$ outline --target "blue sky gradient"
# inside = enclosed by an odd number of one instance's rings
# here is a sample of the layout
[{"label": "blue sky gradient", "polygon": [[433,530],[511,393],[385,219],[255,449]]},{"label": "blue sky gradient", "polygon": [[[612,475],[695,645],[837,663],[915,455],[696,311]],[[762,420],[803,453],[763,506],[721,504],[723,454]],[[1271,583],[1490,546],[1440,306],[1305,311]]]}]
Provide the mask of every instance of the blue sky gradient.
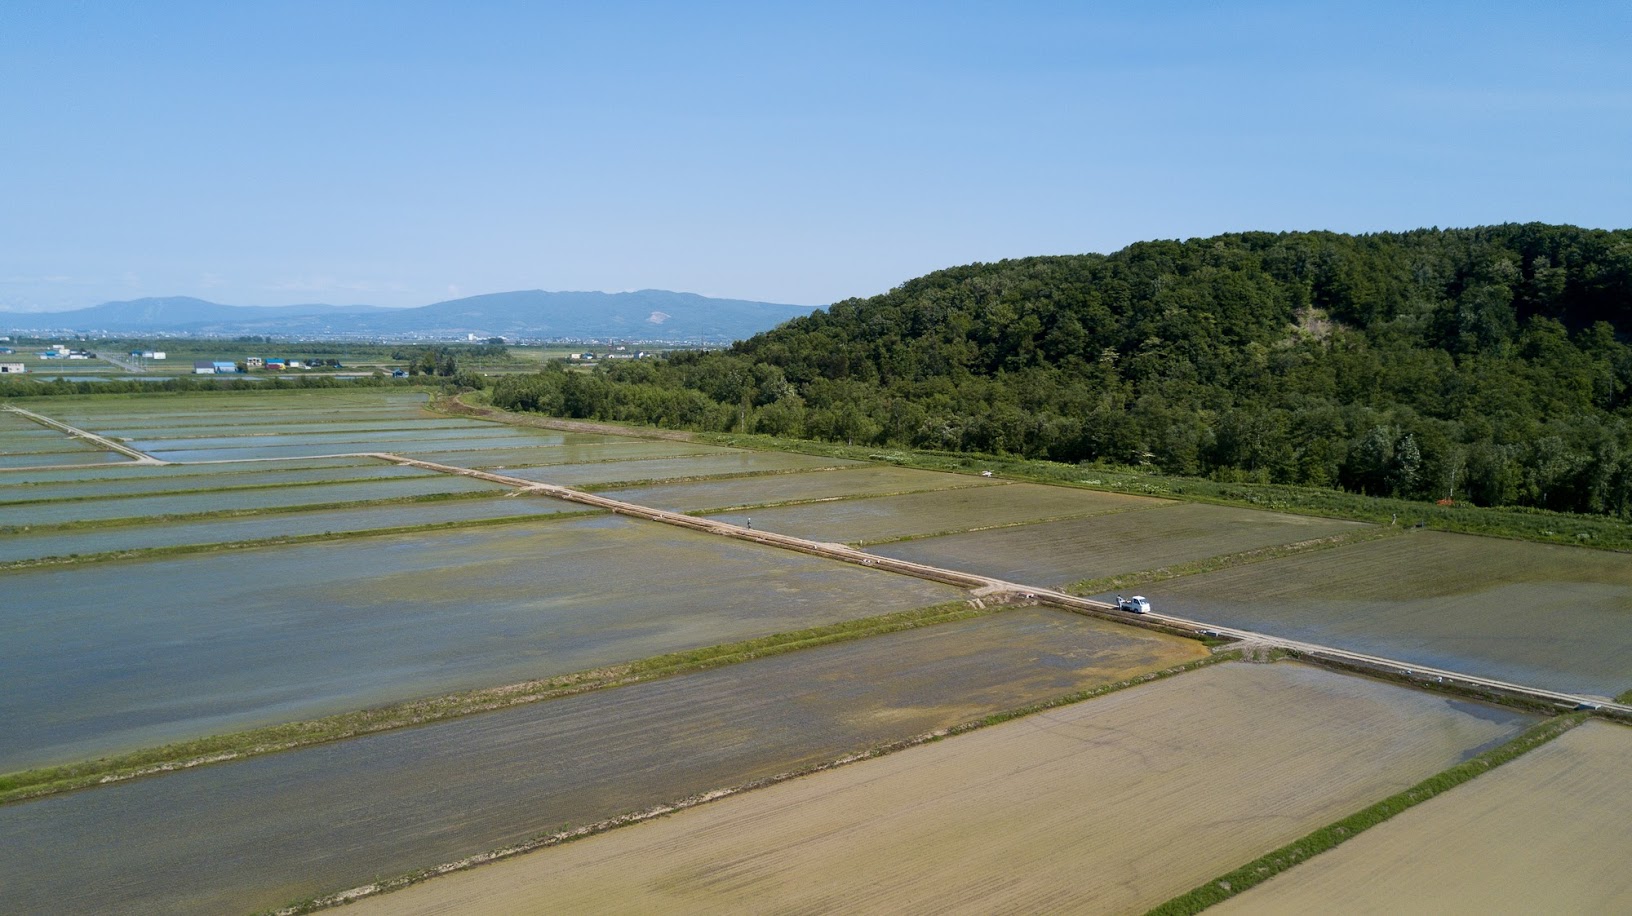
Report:
[{"label": "blue sky gradient", "polygon": [[6,216],[0,223],[0,308],[65,308],[149,295],[190,295],[244,305],[321,302],[411,305],[505,289],[668,289],[811,305],[873,294],[942,266],[1037,254],[1113,251],[1135,241],[1253,230],[1371,231],[1535,220],[1624,229],[1632,212],[1632,5],[1621,3],[1243,3],[821,3],[795,7],[758,3],[12,3],[0,10],[0,161]]}]

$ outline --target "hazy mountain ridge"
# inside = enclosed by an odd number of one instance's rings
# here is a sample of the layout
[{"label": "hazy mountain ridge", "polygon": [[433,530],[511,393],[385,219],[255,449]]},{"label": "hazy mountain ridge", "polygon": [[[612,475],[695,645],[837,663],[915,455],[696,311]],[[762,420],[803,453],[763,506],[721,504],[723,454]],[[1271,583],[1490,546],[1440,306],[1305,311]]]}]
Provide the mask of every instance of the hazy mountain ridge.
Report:
[{"label": "hazy mountain ridge", "polygon": [[232,306],[190,297],[164,297],[115,302],[64,312],[0,313],[0,325],[19,332],[64,332],[145,335],[230,336],[234,335],[389,337],[403,336],[454,337],[467,335],[542,338],[622,338],[669,341],[725,341],[745,338],[812,311],[814,307],[718,298],[663,290],[643,290],[620,293],[528,290],[485,294],[410,308],[316,304],[277,306]]}]

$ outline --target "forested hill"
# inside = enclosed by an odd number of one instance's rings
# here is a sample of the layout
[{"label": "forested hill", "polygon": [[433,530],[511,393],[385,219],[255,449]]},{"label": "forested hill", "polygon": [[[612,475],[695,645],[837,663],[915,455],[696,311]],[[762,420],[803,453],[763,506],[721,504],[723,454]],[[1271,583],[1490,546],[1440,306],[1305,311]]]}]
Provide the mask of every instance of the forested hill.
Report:
[{"label": "forested hill", "polygon": [[1114,254],[1031,258],[941,270],[869,300],[847,300],[716,353],[610,367],[594,377],[553,372],[509,381],[494,390],[500,406],[681,426],[1156,467],[1168,473],[1325,486],[1426,499],[1443,498],[1632,516],[1632,232],[1527,224],[1354,236],[1331,233],[1243,233],[1198,240],[1139,243]]}]

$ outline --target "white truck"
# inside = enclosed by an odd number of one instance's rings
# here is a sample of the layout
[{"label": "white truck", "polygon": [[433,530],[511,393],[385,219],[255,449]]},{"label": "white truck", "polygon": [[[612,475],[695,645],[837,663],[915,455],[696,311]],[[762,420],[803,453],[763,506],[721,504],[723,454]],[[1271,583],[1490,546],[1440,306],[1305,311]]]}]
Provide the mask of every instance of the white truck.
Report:
[{"label": "white truck", "polygon": [[1142,596],[1135,596],[1128,598],[1117,595],[1117,609],[1134,614],[1144,614],[1149,612],[1151,608],[1149,600]]}]

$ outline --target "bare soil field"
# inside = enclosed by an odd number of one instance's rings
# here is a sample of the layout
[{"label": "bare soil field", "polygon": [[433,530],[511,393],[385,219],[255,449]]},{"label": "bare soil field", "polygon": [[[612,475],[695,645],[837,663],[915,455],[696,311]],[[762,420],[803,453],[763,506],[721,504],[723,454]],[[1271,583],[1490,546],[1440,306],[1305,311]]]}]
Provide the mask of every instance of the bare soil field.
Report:
[{"label": "bare soil field", "polygon": [[1330,536],[1360,527],[1359,523],[1190,503],[1153,509],[917,540],[874,547],[869,551],[885,556],[964,570],[1020,583],[1056,587],[1089,578],[1155,568],[1254,548]]},{"label": "bare soil field", "polygon": [[1626,554],[1438,532],[1412,532],[1405,535],[1162,583],[1150,593],[1163,610],[1189,617],[1524,684],[1608,697],[1632,687],[1632,558]]},{"label": "bare soil field", "polygon": [[461,529],[0,573],[0,716],[0,770],[42,765],[458,690],[500,685],[659,654],[957,600],[956,588],[619,517],[597,516],[498,528]]},{"label": "bare soil field", "polygon": [[1016,912],[1137,912],[1455,763],[1475,749],[1516,734],[1530,719],[1499,710],[1455,704],[1424,693],[1289,663],[1217,666],[823,773],[429,882],[355,905],[360,913],[760,912],[770,900],[779,912],[967,913]]},{"label": "bare soil field", "polygon": [[[577,823],[585,823],[786,771],[1205,655],[1200,645],[1058,612],[1032,608],[868,638],[665,679],[226,765],[0,808],[0,847],[30,852],[0,859],[0,882],[17,911],[160,913],[245,912],[458,858]],[[557,912],[603,910],[606,901]]]},{"label": "bare soil field", "polygon": [[1216,913],[1287,914],[1324,913],[1439,914],[1632,913],[1632,793],[1627,786],[1632,769],[1632,728],[1590,721],[1494,771],[1412,809],[1214,909]]},{"label": "bare soil field", "polygon": [[861,465],[827,470],[656,485],[600,492],[605,496],[647,506],[680,512],[747,507],[795,501],[833,500],[902,493],[1001,485],[999,481],[968,475],[944,473],[903,468]]},{"label": "bare soil field", "polygon": [[1141,497],[1072,488],[1020,483],[990,487],[964,488],[913,494],[837,501],[720,514],[710,517],[740,525],[752,518],[755,528],[818,541],[857,544],[890,539],[1010,525],[1064,517],[1101,515],[1114,512],[1169,506],[1169,502]]}]

